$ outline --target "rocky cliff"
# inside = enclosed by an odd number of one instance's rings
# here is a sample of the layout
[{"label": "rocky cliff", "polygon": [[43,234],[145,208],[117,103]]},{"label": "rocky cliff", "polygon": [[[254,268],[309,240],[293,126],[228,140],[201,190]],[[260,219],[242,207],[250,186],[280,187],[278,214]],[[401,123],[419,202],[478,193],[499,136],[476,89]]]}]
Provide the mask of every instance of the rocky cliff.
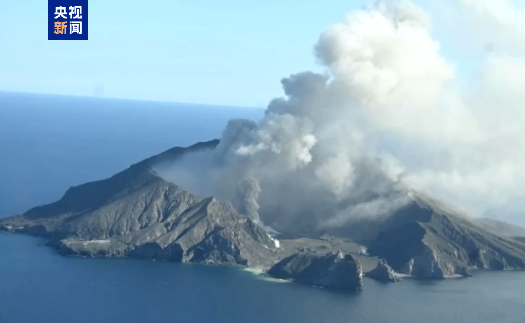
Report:
[{"label": "rocky cliff", "polygon": [[332,252],[324,255],[320,255],[309,253],[297,253],[282,260],[272,267],[267,273],[277,278],[291,280],[303,284],[347,291],[357,291],[362,289],[363,285],[362,279],[363,275],[361,265],[352,255],[341,252]]},{"label": "rocky cliff", "polygon": [[469,276],[468,270],[472,268],[505,270],[520,269],[525,269],[525,244],[518,239],[497,235],[483,226],[477,224],[475,220],[446,204],[419,193],[410,193],[413,201],[385,220],[379,233],[369,246],[368,252],[373,255],[384,258],[395,271],[423,279],[440,279],[461,276]]},{"label": "rocky cliff", "polygon": [[[382,279],[392,279],[392,271],[423,279],[439,279],[469,275],[468,270],[474,268],[505,270],[525,269],[525,238],[514,236],[522,233],[521,229],[504,223],[486,220],[475,220],[446,204],[419,193],[407,191],[409,202],[392,214],[350,222],[335,229],[318,227],[311,221],[304,225],[292,223],[288,231],[278,237],[281,242],[280,246],[256,223],[240,213],[228,202],[209,197],[201,198],[162,178],[152,170],[154,166],[173,162],[185,154],[217,147],[218,139],[184,148],[174,148],[140,162],[109,178],[70,188],[59,201],[32,209],[21,215],[0,219],[0,230],[30,234],[47,238],[52,246],[62,254],[89,257],[128,257],[188,262],[269,268],[278,262],[272,269],[274,275],[325,287],[350,286],[343,278],[333,279],[342,273],[354,270],[353,260],[357,259],[356,272],[360,276],[361,264],[365,271]],[[344,250],[344,258],[335,273],[327,271],[327,264],[338,259],[332,252]],[[366,195],[344,201],[346,206],[378,197]],[[392,184],[396,195],[403,194],[404,189]],[[324,213],[320,212],[314,219],[318,222]],[[282,214],[276,213],[274,217],[286,218]],[[378,263],[376,259],[384,259],[386,263]],[[368,247],[368,253],[363,253],[364,247]]]},{"label": "rocky cliff", "polygon": [[[108,179],[85,184],[69,189],[59,201],[48,205],[34,208],[24,214],[0,220],[0,228],[8,231],[27,233],[48,238],[49,244],[57,248],[61,254],[94,257],[132,257],[215,264],[251,266],[270,266],[274,261],[275,244],[265,231],[251,220],[239,214],[229,202],[220,201],[211,197],[202,199],[171,183],[167,182],[155,174],[149,167],[154,163],[175,158],[185,150],[177,148],[132,166],[126,170]],[[186,150],[213,148],[217,141],[193,145]]]},{"label": "rocky cliff", "polygon": [[396,282],[401,281],[401,279],[399,275],[390,267],[384,259],[380,259],[376,267],[372,270],[366,273],[366,277],[368,277],[379,281],[386,282]]}]

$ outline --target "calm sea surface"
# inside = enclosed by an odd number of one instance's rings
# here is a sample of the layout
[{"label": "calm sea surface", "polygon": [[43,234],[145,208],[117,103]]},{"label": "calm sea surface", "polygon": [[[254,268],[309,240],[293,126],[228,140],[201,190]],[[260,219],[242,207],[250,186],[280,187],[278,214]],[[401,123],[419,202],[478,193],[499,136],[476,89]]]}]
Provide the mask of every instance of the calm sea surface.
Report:
[{"label": "calm sea surface", "polygon": [[[382,284],[369,280],[365,280],[365,290],[357,295],[348,295],[266,279],[253,273],[229,268],[130,260],[110,260],[63,258],[42,244],[41,240],[28,236],[0,233],[0,323],[34,323],[176,322],[317,323],[324,322],[409,323],[413,322],[440,323],[525,322],[525,272],[477,273],[475,278],[431,283],[410,281],[394,284]],[[257,119],[263,111],[160,103],[10,94],[0,93],[0,217],[23,211],[33,206],[54,201],[70,186],[108,176],[142,159],[172,147],[218,137],[227,120],[233,117]]]}]

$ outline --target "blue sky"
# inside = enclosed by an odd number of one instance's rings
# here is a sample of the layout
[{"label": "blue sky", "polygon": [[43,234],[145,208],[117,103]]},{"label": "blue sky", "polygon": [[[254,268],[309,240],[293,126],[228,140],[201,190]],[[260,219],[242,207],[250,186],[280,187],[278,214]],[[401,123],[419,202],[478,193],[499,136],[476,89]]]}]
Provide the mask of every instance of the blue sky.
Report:
[{"label": "blue sky", "polygon": [[130,1],[118,0],[89,0],[89,41],[47,41],[47,0],[1,0],[0,7],[0,91],[10,91],[89,96],[103,93],[105,97],[263,107],[273,97],[281,95],[279,80],[289,74],[309,69],[319,69],[312,54],[314,45],[320,33],[329,25],[341,21],[350,10],[372,3],[370,1],[328,0],[289,1],[269,0],[256,2],[235,0],[195,0],[191,1],[171,0]]}]

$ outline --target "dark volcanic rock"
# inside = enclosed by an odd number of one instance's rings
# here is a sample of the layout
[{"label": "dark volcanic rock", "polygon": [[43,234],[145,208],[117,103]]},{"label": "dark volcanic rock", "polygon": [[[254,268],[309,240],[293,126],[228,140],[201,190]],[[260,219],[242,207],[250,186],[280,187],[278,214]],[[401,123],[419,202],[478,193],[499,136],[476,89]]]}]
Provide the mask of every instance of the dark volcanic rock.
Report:
[{"label": "dark volcanic rock", "polygon": [[230,203],[210,198],[201,199],[179,187],[160,178],[152,169],[155,164],[172,162],[188,151],[214,148],[218,141],[197,144],[188,148],[175,148],[136,164],[110,178],[70,188],[60,200],[54,203],[34,208],[22,215],[0,219],[0,229],[45,237],[50,240],[48,244],[58,249],[61,254],[91,257],[132,257],[152,259],[233,265],[270,267],[274,263],[276,248],[266,231],[251,220],[238,213]]},{"label": "dark volcanic rock", "polygon": [[401,278],[395,272],[387,263],[384,259],[381,259],[378,263],[377,267],[372,270],[365,275],[368,277],[379,281],[388,282],[396,282],[401,281]]},{"label": "dark volcanic rock", "polygon": [[413,201],[388,218],[382,225],[382,230],[369,246],[368,252],[372,255],[385,259],[395,271],[423,279],[440,279],[461,276],[469,276],[468,269],[473,268],[507,270],[518,269],[525,269],[525,243],[516,238],[500,236],[475,221],[459,211],[445,204],[418,193],[411,194]]},{"label": "dark volcanic rock", "polygon": [[173,243],[165,247],[162,246],[155,242],[150,242],[139,246],[129,251],[128,254],[131,257],[144,259],[161,260],[179,262],[183,262],[184,251],[180,245],[176,243]]},{"label": "dark volcanic rock", "polygon": [[319,255],[308,253],[297,253],[282,260],[272,267],[268,272],[271,276],[282,279],[288,279],[299,283],[328,288],[349,291],[356,291],[361,290],[363,286],[362,279],[362,270],[361,266],[357,260],[349,254],[345,254],[341,252],[335,253],[328,253],[324,255]]},{"label": "dark volcanic rock", "polygon": [[[110,178],[69,188],[59,201],[32,209],[21,215],[0,219],[0,230],[30,234],[47,238],[48,244],[64,255],[91,257],[128,257],[213,264],[270,268],[276,261],[287,257],[272,268],[271,272],[277,277],[291,279],[308,284],[335,288],[352,289],[361,284],[361,265],[379,278],[391,278],[391,271],[382,263],[374,270],[377,258],[384,259],[397,272],[423,279],[439,279],[467,275],[470,268],[507,270],[525,269],[525,239],[520,228],[491,220],[474,220],[445,204],[391,183],[380,194],[364,192],[362,196],[350,197],[338,206],[339,211],[360,203],[392,198],[407,201],[406,205],[391,215],[356,221],[334,228],[322,228],[318,226],[327,210],[314,207],[315,199],[301,206],[301,211],[292,216],[285,216],[270,207],[260,214],[267,223],[277,223],[286,229],[287,222],[290,226],[278,239],[285,239],[279,249],[263,228],[253,221],[237,212],[231,204],[211,197],[202,199],[163,179],[152,169],[159,165],[169,165],[188,152],[215,148],[220,141],[214,140],[183,148],[177,147],[133,165]],[[355,255],[365,245],[372,258],[362,254],[354,256],[361,262],[349,255],[326,253],[341,250]],[[290,193],[305,201],[302,191],[292,192],[293,184],[282,201],[286,203]],[[310,213],[309,217],[304,217],[303,211]],[[381,173],[370,170],[370,174]]]}]

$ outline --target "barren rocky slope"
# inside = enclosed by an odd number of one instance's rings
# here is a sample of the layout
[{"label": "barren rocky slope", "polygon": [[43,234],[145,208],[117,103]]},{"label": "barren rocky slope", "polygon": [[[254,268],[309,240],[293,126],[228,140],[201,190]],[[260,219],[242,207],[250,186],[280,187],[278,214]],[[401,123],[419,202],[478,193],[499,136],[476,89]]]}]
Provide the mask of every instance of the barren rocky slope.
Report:
[{"label": "barren rocky slope", "polygon": [[[136,257],[218,264],[252,266],[269,266],[273,261],[275,244],[265,231],[251,220],[241,215],[227,202],[219,201],[211,197],[202,199],[157,176],[150,168],[153,163],[163,159],[175,158],[183,152],[184,148],[175,148],[165,153],[141,162],[110,178],[70,188],[60,200],[51,204],[34,208],[24,214],[0,220],[0,228],[8,231],[27,233],[48,238],[49,244],[57,248],[62,254],[95,257]],[[191,146],[188,150],[214,148],[216,141]]]},{"label": "barren rocky slope", "polygon": [[525,244],[518,239],[497,234],[466,215],[440,201],[435,200],[420,193],[410,193],[413,201],[392,215],[382,223],[380,232],[370,244],[368,250],[370,254],[385,259],[396,271],[422,278],[447,278],[459,275],[468,276],[468,270],[473,268],[502,270],[525,269]]},{"label": "barren rocky slope", "polygon": [[308,253],[297,253],[282,260],[272,267],[268,273],[273,276],[279,278],[292,280],[299,283],[321,287],[346,291],[358,291],[362,289],[363,285],[362,279],[363,275],[362,268],[360,264],[352,255],[341,252],[335,253],[328,253],[324,255],[319,255]]},{"label": "barren rocky slope", "polygon": [[[525,238],[518,236],[521,228],[500,222],[475,220],[448,205],[417,192],[407,191],[411,202],[384,218],[366,219],[328,230],[320,228],[303,228],[294,231],[292,226],[288,232],[277,237],[281,242],[279,247],[263,228],[237,211],[229,202],[218,200],[212,197],[201,198],[158,176],[151,168],[155,165],[172,162],[186,153],[204,149],[215,149],[218,139],[184,148],[174,148],[136,164],[110,178],[70,188],[59,201],[32,209],[21,215],[0,219],[0,230],[30,234],[47,238],[50,244],[63,254],[93,257],[130,257],[188,262],[269,268],[285,258],[297,254],[308,254],[312,257],[324,257],[328,254],[341,251],[352,256],[366,273],[376,268],[379,259],[385,259],[384,268],[389,265],[397,272],[423,279],[438,279],[469,275],[468,270],[474,268],[508,270],[525,268]],[[370,255],[363,253],[366,246]]]}]

